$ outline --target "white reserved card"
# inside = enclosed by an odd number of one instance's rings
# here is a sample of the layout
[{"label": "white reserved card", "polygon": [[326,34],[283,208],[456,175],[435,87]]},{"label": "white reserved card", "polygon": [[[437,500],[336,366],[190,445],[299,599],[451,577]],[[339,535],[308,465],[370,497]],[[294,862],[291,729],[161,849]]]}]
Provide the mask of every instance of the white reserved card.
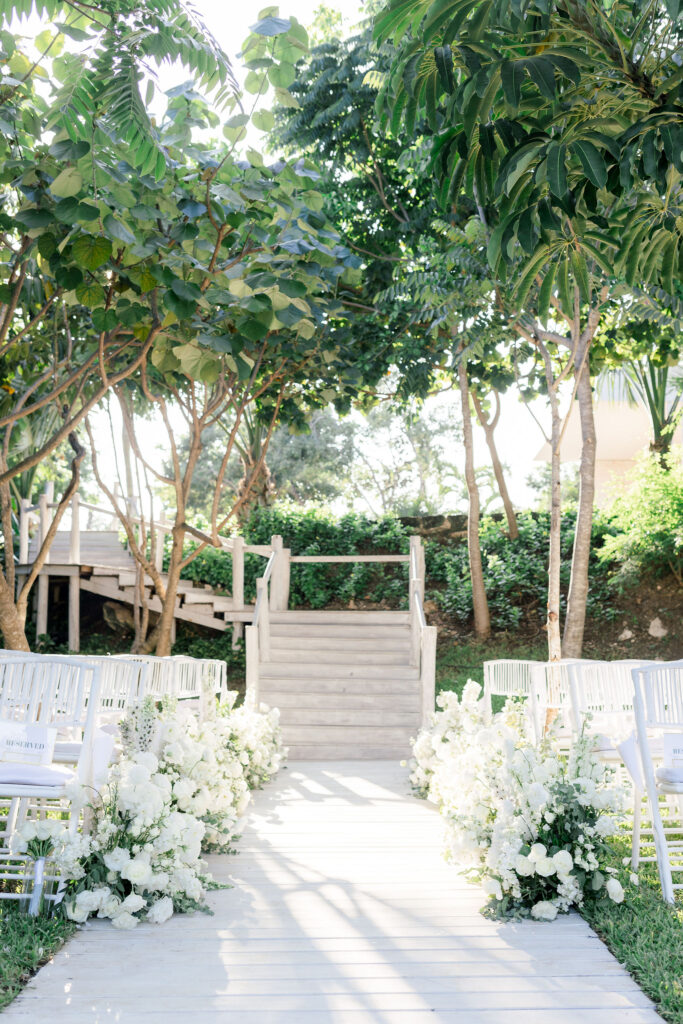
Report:
[{"label": "white reserved card", "polygon": [[664,762],[665,766],[669,768],[678,768],[683,769],[683,733],[664,733],[662,737]]},{"label": "white reserved card", "polygon": [[0,721],[0,761],[10,761],[18,763],[41,765],[46,765],[52,762],[57,731],[55,728],[15,722]]}]

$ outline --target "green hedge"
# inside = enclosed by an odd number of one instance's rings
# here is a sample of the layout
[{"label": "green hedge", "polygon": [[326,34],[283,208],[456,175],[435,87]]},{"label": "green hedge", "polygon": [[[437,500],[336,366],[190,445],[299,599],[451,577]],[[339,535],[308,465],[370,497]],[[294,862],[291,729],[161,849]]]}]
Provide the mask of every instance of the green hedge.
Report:
[{"label": "green hedge", "polygon": [[[519,515],[520,537],[510,542],[501,519],[488,517],[482,520],[481,535],[485,576],[493,627],[499,629],[515,628],[529,611],[541,623],[545,617],[549,515],[526,512]],[[271,536],[279,534],[293,554],[383,554],[408,553],[410,529],[394,516],[375,520],[358,513],[336,517],[329,512],[284,506],[255,510],[244,533],[249,544],[269,544]],[[370,602],[392,608],[407,608],[407,565],[347,564],[337,565],[292,565],[290,607],[320,608],[334,604],[346,607],[353,602]],[[471,595],[466,541],[459,540],[446,544],[426,542],[427,598],[465,624],[472,614]],[[611,617],[610,600],[615,591],[613,563],[598,556],[612,527],[606,518],[597,514],[593,529],[593,552],[590,568],[589,612]],[[206,548],[186,570],[185,577],[230,592],[232,568],[230,555]],[[568,512],[562,522],[562,583],[565,594],[569,581],[575,516]],[[245,560],[245,599],[254,601],[255,581],[265,568],[264,558],[249,554]]]}]

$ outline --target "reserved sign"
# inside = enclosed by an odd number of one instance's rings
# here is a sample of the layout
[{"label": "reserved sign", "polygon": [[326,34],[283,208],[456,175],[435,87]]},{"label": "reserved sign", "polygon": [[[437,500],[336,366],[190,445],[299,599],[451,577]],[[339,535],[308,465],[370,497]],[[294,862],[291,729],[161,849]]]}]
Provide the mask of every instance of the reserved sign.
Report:
[{"label": "reserved sign", "polygon": [[0,761],[11,761],[17,763],[43,765],[50,764],[53,758],[57,729],[46,726],[0,721]]},{"label": "reserved sign", "polygon": [[683,734],[664,733],[662,737],[663,743],[663,747],[664,763],[666,767],[675,768],[683,768]]}]

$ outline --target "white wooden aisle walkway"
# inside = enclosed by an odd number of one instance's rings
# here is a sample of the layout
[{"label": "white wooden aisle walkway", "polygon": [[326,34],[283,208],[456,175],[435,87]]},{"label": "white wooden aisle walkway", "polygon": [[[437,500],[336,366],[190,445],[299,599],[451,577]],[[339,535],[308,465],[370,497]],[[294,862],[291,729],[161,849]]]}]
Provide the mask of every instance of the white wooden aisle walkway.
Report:
[{"label": "white wooden aisle walkway", "polygon": [[142,926],[132,933],[118,932],[99,922],[78,934],[5,1013],[2,1024],[92,1024],[111,1021],[125,1024],[412,1024],[653,1024],[660,1019],[640,990],[577,914],[549,923],[504,924],[486,920],[478,912],[483,898],[441,858],[441,820],[431,806],[407,796],[406,771],[389,762],[292,763],[264,792],[258,794],[237,858],[210,858],[216,877],[233,880],[235,888],[212,894],[215,917],[176,918],[162,927]]}]

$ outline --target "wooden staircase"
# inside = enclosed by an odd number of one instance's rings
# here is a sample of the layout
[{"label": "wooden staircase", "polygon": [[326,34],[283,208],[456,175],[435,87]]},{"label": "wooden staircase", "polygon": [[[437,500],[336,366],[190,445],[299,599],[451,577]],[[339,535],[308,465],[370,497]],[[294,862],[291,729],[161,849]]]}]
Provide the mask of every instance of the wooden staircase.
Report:
[{"label": "wooden staircase", "polygon": [[398,759],[409,756],[410,738],[415,736],[421,724],[420,669],[411,663],[410,615],[406,612],[325,610],[270,613],[270,660],[259,662],[259,699],[280,709],[283,740],[293,760],[348,759]]}]

